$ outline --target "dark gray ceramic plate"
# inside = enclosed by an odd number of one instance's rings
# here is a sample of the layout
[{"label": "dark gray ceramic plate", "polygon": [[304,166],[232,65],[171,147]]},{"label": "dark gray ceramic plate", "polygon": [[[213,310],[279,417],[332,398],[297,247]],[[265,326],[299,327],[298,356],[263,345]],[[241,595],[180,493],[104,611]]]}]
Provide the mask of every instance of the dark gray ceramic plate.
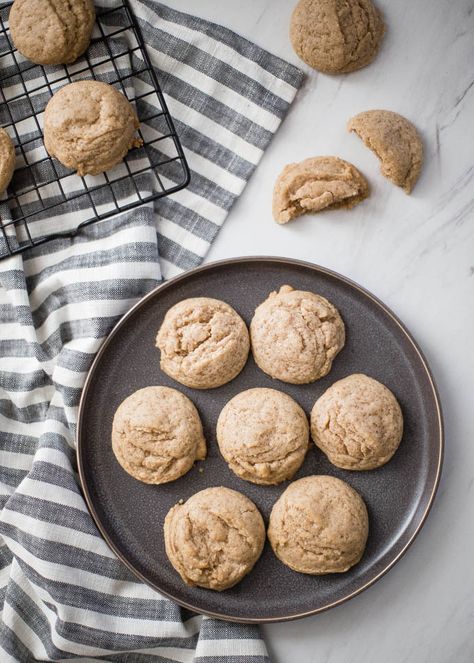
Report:
[{"label": "dark gray ceramic plate", "polygon": [[[118,324],[103,345],[91,369],[83,391],[78,424],[78,458],[81,481],[88,506],[104,538],[119,557],[138,577],[187,608],[225,619],[248,622],[287,620],[315,613],[341,603],[374,583],[401,557],[423,525],[435,495],[441,470],[443,442],[441,413],[435,387],[424,357],[405,328],[381,302],[346,278],[311,264],[277,258],[241,258],[212,264],[190,271],[164,284],[142,299]],[[215,438],[215,423],[222,408],[233,395],[252,386],[273,387],[291,394],[309,414],[314,402],[332,382],[354,372],[363,372],[385,383],[396,395],[404,412],[405,432],[399,450],[386,466],[370,472],[348,472],[332,466],[313,444],[296,478],[312,474],[330,474],[348,481],[363,497],[369,509],[370,531],[366,551],[361,562],[349,572],[318,577],[299,574],[279,563],[268,544],[253,570],[239,585],[222,593],[185,586],[165,556],[162,529],[164,517],[172,505],[206,487],[222,485],[241,491],[254,501],[267,520],[273,503],[287,486],[265,487],[249,484],[233,475],[219,454]],[[272,380],[256,367],[251,357],[239,377],[219,389],[206,391],[191,390],[174,382],[159,370],[159,353],[154,346],[154,338],[168,308],[187,297],[208,296],[227,301],[250,323],[255,307],[283,283],[322,294],[337,306],[346,324],[347,342],[327,377],[311,385],[295,386]],[[180,389],[192,399],[200,411],[209,447],[208,460],[197,464],[186,476],[162,487],[142,484],[125,473],[114,459],[110,442],[113,414],[122,400],[134,391],[148,385],[166,385]]]}]

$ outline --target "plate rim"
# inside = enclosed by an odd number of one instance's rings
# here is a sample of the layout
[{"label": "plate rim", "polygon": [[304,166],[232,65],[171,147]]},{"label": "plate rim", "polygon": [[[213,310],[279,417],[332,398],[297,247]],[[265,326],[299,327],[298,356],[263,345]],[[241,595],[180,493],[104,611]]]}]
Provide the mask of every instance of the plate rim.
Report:
[{"label": "plate rim", "polygon": [[[393,311],[376,296],[353,280],[333,270],[308,261],[280,256],[250,255],[212,261],[181,273],[161,283],[137,301],[117,322],[104,340],[96,354],[88,371],[82,389],[79,403],[75,436],[77,464],[81,490],[90,514],[104,541],[123,564],[138,578],[153,589],[186,609],[210,617],[236,623],[258,624],[288,622],[319,614],[347,602],[373,585],[390,571],[397,562],[403,557],[414,542],[425,523],[431,510],[439,487],[445,451],[445,439],[443,415],[438,389],[431,370],[423,352],[409,330]],[[85,403],[95,370],[107,348],[118,331],[134,313],[162,290],[172,287],[177,283],[198,273],[212,269],[246,262],[271,262],[302,267],[336,279],[358,291],[381,309],[396,325],[411,345],[421,363],[429,383],[436,408],[438,436],[438,455],[435,478],[426,507],[414,531],[398,554],[378,573],[358,588],[344,596],[323,606],[295,614],[273,617],[256,617],[244,618],[212,611],[206,611],[176,597],[159,587],[134,567],[112,541],[100,520],[88,490],[82,459],[81,429],[83,424]]]}]

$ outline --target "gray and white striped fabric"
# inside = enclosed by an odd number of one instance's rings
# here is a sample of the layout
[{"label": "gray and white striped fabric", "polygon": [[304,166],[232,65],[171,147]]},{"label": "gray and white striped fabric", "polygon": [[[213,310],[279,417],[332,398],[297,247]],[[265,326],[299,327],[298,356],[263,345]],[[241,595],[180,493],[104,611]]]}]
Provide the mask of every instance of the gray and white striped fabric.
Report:
[{"label": "gray and white striped fabric", "polygon": [[177,12],[151,0],[134,0],[131,5],[139,20],[193,172],[189,189],[147,207],[88,227],[72,240],[58,240],[0,262],[0,607],[0,661],[81,660],[235,663],[263,663],[269,659],[256,627],[222,623],[184,611],[132,577],[100,538],[87,510],[77,483],[74,436],[78,402],[85,375],[97,349],[118,319],[139,298],[165,278],[201,262],[234,201],[242,191],[292,101],[303,77],[297,69],[223,28]]}]

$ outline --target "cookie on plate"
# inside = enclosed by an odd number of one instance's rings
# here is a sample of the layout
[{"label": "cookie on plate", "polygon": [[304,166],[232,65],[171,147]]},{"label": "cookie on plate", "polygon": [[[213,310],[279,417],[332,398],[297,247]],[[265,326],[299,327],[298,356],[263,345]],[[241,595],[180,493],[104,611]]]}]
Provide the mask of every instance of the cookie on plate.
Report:
[{"label": "cookie on plate", "polygon": [[280,224],[284,224],[298,216],[308,213],[316,213],[324,210],[353,207],[369,195],[369,187],[367,181],[357,168],[350,163],[334,156],[321,156],[306,159],[298,163],[292,163],[286,166],[277,179],[274,187],[272,208],[274,220]]},{"label": "cookie on plate", "polygon": [[393,183],[403,189],[405,193],[410,194],[420,174],[423,162],[423,147],[421,139],[414,125],[404,117],[395,112],[384,110],[371,110],[360,113],[349,120],[348,130],[356,133],[363,141],[381,160],[381,173]]},{"label": "cookie on plate", "polygon": [[24,0],[15,0],[11,8],[9,16],[9,25],[12,38],[15,46],[21,54],[34,63],[44,65],[71,64],[83,54],[89,45],[95,20],[95,10],[93,0]]},{"label": "cookie on plate", "polygon": [[2,128],[0,128],[0,194],[6,190],[12,178],[15,167],[15,149],[12,140],[6,131]]},{"label": "cookie on plate", "polygon": [[44,124],[44,142],[48,153],[59,160],[66,167],[77,171],[78,175],[95,175],[111,169],[120,162],[131,148],[141,144],[135,133],[139,126],[139,122],[134,110],[127,98],[112,85],[93,80],[83,80],[68,84],[55,93],[46,106]]},{"label": "cookie on plate", "polygon": [[136,479],[148,484],[161,484],[176,480],[190,470],[196,460],[203,460],[206,455],[206,444],[199,415],[193,403],[185,395],[174,389],[160,386],[142,388],[133,393],[122,402],[115,413],[112,430],[112,448],[116,458],[125,471]]},{"label": "cookie on plate", "polygon": [[303,463],[309,442],[309,428],[307,418],[303,410],[290,396],[274,389],[262,388],[254,388],[239,393],[228,402],[220,414],[217,424],[217,440],[221,453],[232,471],[241,478],[254,483],[267,485],[276,484],[291,478]]},{"label": "cookie on plate", "polygon": [[265,527],[262,517],[253,502],[239,492],[223,487],[212,487],[196,493],[183,504],[177,504],[167,514],[164,524],[164,533],[166,553],[172,565],[187,584],[220,591],[230,588],[239,582],[245,575],[249,573],[260,556],[265,542]]},{"label": "cookie on plate", "polygon": [[271,545],[277,557],[286,565],[297,572],[315,575],[344,572],[360,561],[364,551],[368,535],[368,516],[365,504],[359,494],[344,481],[331,476],[308,476],[290,484],[274,505],[270,517],[268,535]]},{"label": "cookie on plate", "polygon": [[161,351],[160,367],[165,373],[177,381],[191,388],[200,389],[216,388],[230,381],[238,375],[246,363],[250,347],[248,330],[243,320],[231,306],[222,301],[206,297],[198,297],[183,300],[169,309],[159,330],[156,339],[156,345]]},{"label": "cookie on plate", "polygon": [[314,442],[327,456],[334,465],[347,470],[370,470],[381,466],[390,460],[398,448],[403,435],[403,416],[397,400],[391,391],[381,383],[363,374],[354,374],[333,383],[316,402],[311,413],[311,432]]},{"label": "cookie on plate", "polygon": [[376,57],[385,29],[381,15],[371,0],[300,0],[293,11],[290,26],[290,40],[297,55],[310,66],[324,73],[339,74],[352,72],[368,65]]},{"label": "cookie on plate", "polygon": [[272,292],[266,300],[257,307],[250,326],[252,350],[255,361],[262,370],[272,377],[289,383],[298,384],[310,383],[323,377],[330,371],[333,360],[345,344],[345,329],[343,321],[336,307],[323,297],[311,292],[296,290],[286,284],[280,288],[279,292]]}]

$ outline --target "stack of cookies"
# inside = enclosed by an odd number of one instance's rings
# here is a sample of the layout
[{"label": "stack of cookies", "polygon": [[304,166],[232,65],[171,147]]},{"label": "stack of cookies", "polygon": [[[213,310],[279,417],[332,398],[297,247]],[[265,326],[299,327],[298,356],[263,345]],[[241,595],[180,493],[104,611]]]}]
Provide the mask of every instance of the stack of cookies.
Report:
[{"label": "stack of cookies", "polygon": [[[239,479],[266,487],[292,480],[303,463],[312,441],[336,467],[357,471],[372,470],[388,462],[399,446],[403,431],[403,416],[397,400],[388,388],[369,376],[354,373],[334,383],[316,401],[309,417],[290,395],[274,388],[250,388],[235,395],[221,410],[216,427],[216,439],[223,460]],[[235,378],[243,370],[251,350],[257,367],[279,382],[300,385],[313,383],[329,374],[333,363],[345,343],[345,325],[337,308],[323,296],[284,285],[256,308],[248,330],[243,318],[227,303],[202,296],[178,302],[166,314],[156,337],[162,371],[174,380],[192,389],[217,389]],[[294,571],[314,575],[345,572],[362,559],[368,535],[368,514],[363,500],[353,488],[339,478],[313,474],[290,483],[273,506],[268,525],[268,539],[277,558]],[[236,585],[253,567],[263,550],[266,529],[261,515],[253,502],[241,493],[220,485],[203,490],[171,508],[164,522],[164,543],[170,562],[186,583],[220,591]],[[119,464],[134,478],[152,485],[178,480],[198,461],[206,458],[206,444],[199,414],[189,398],[176,389],[152,385],[130,395],[116,410],[112,430],[112,447]]]}]

